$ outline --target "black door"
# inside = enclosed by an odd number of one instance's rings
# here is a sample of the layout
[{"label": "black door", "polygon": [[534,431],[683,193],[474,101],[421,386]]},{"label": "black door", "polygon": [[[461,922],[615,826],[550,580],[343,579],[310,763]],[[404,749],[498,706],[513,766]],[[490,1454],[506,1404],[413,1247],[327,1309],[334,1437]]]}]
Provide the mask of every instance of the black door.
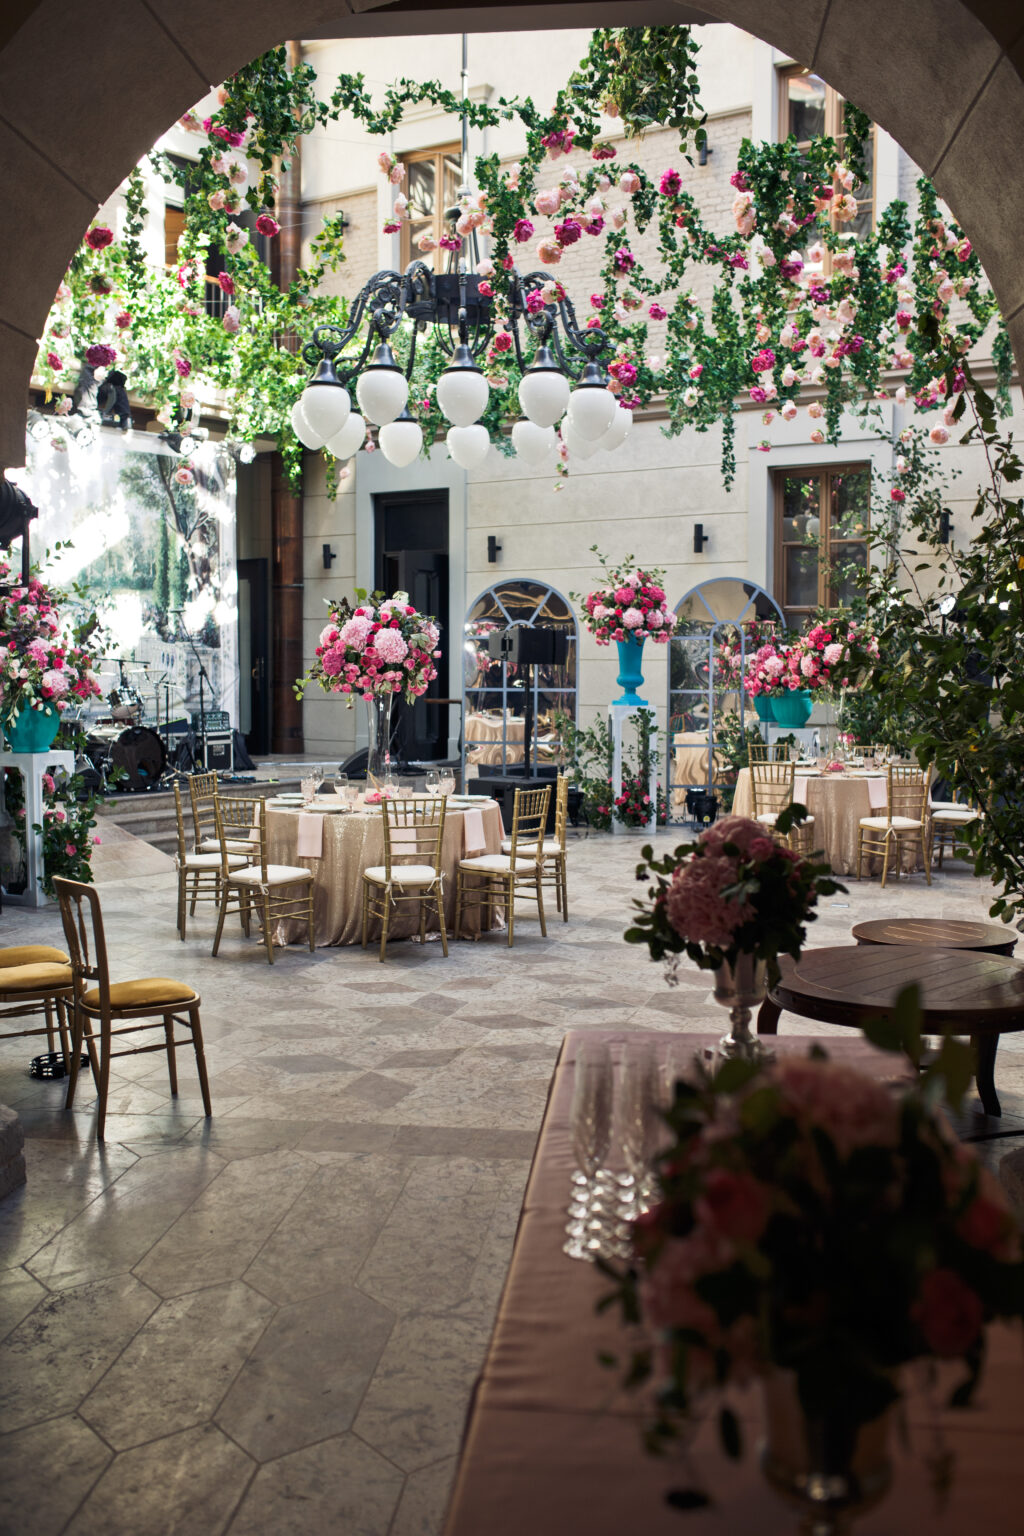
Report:
[{"label": "black door", "polygon": [[427,694],[412,706],[401,705],[398,712],[397,748],[405,760],[433,760],[446,757],[449,736],[448,705],[437,702],[447,696],[449,616],[448,492],[436,491],[420,493],[392,493],[375,496],[375,586],[390,595],[397,591],[408,591],[411,603],[422,613],[435,616],[441,630],[441,658],[437,660],[438,676],[429,686]]},{"label": "black door", "polygon": [[238,561],[238,647],[240,676],[239,727],[251,755],[267,754],[270,749],[270,728],[268,574],[268,562],[264,557]]}]

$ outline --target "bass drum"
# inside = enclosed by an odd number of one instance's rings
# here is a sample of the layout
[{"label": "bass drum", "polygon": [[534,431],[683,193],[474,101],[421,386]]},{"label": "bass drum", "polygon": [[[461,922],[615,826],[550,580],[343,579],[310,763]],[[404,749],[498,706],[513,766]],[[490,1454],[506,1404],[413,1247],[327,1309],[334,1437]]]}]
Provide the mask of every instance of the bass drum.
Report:
[{"label": "bass drum", "polygon": [[132,726],[122,732],[111,749],[110,758],[111,766],[125,771],[128,777],[120,779],[114,787],[131,792],[145,791],[156,788],[163,774],[166,763],[166,748],[160,736],[148,727]]}]

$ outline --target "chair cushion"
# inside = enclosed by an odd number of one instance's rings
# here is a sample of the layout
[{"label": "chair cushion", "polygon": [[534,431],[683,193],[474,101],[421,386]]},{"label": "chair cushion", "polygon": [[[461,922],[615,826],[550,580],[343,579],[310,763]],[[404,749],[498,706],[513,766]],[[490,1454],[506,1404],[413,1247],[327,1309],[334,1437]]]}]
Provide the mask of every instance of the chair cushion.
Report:
[{"label": "chair cushion", "polygon": [[[259,842],[240,839],[226,839],[226,845],[229,853],[249,856],[259,858]],[[207,838],[200,843],[198,850],[199,854],[214,853],[220,855],[220,846],[217,838]]]},{"label": "chair cushion", "polygon": [[980,813],[966,808],[933,810],[932,821],[940,823],[944,823],[948,825],[963,825],[982,818]]},{"label": "chair cushion", "polygon": [[[562,850],[560,845],[556,840],[545,839],[543,846],[543,853],[545,857],[551,857],[560,854]],[[532,859],[536,856],[536,843],[519,843],[517,852]],[[512,846],[511,839],[502,839],[501,850],[502,854],[510,854]]]},{"label": "chair cushion", "polygon": [[65,966],[69,964],[69,956],[60,949],[44,945],[23,945],[0,949],[0,969],[17,966],[50,963]]},{"label": "chair cushion", "polygon": [[860,827],[875,830],[913,830],[922,828],[922,821],[904,817],[894,816],[890,819],[884,816],[861,818],[859,822]]},{"label": "chair cushion", "polygon": [[[188,871],[199,870],[219,871],[222,866],[222,859],[219,853],[186,854],[185,866]],[[233,854],[228,857],[229,868],[233,869],[243,867],[247,861],[243,856]]]},{"label": "chair cushion", "polygon": [[524,851],[520,849],[516,870],[512,869],[511,856],[503,854],[492,854],[462,859],[458,867],[468,873],[503,875],[513,873],[518,877],[534,879],[537,867],[535,858],[531,856],[527,858],[521,857]]},{"label": "chair cushion", "polygon": [[[431,866],[415,864],[403,865],[393,863],[391,878],[394,885],[429,885],[439,878]],[[363,871],[364,878],[376,884],[386,884],[387,878],[385,866],[372,866]]]},{"label": "chair cushion", "polygon": [[[113,1009],[124,1010],[149,1006],[156,1008],[194,1001],[198,994],[187,984],[163,977],[153,977],[112,984],[110,988],[110,1001]],[[92,988],[83,993],[82,1000],[84,1006],[95,1009],[100,1006],[99,988]]]},{"label": "chair cushion", "polygon": [[31,991],[66,988],[72,984],[72,974],[70,965],[50,962],[42,962],[8,967],[0,971],[0,995]]},{"label": "chair cushion", "polygon": [[[769,813],[759,814],[757,818],[758,823],[769,827],[774,826],[781,812],[777,813]],[[806,827],[814,826],[814,816],[807,816],[800,825]],[[799,830],[795,828],[792,830]]]},{"label": "chair cushion", "polygon": [[[268,865],[266,884],[271,885],[283,885],[291,883],[310,883],[314,877],[312,871],[304,867],[281,865]],[[260,866],[256,864],[247,866],[229,874],[229,879],[232,884],[259,885],[262,881]]]}]

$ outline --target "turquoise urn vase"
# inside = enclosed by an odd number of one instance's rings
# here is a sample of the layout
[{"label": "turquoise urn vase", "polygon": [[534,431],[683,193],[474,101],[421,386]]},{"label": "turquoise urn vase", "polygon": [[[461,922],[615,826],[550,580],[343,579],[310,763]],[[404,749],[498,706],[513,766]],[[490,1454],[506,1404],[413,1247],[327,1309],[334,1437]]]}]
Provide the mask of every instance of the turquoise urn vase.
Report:
[{"label": "turquoise urn vase", "polygon": [[637,689],[643,685],[642,662],[644,640],[630,636],[628,639],[616,642],[619,656],[619,668],[617,683],[624,690],[622,696],[613,701],[615,705],[646,706],[648,701],[639,696]]}]

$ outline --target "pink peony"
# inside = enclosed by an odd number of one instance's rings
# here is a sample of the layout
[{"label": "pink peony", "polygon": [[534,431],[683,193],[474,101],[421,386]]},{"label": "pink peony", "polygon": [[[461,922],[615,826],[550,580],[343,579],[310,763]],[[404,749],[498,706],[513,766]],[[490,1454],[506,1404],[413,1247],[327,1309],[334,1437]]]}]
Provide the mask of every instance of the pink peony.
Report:
[{"label": "pink peony", "polygon": [[260,233],[269,238],[273,238],[279,233],[280,227],[279,223],[274,219],[270,213],[264,211],[256,218],[256,228]]},{"label": "pink peony", "polygon": [[91,346],[85,351],[85,360],[91,368],[111,366],[117,360],[117,354],[114,348],[106,344],[99,343]]},{"label": "pink peony", "polygon": [[619,183],[619,188],[624,195],[631,196],[640,190],[641,183],[640,178],[635,172],[626,170],[620,178]]},{"label": "pink peony", "polygon": [[764,829],[757,823],[745,817],[731,816],[720,820],[700,836],[699,841],[711,854],[720,855],[726,843],[735,846],[743,857],[751,856],[751,845],[754,840],[762,838]]},{"label": "pink peony", "polygon": [[222,318],[222,326],[225,331],[230,334],[234,334],[238,332],[240,327],[240,312],[237,306],[231,305],[226,310]]},{"label": "pink peony", "polygon": [[525,243],[531,239],[534,233],[534,226],[531,220],[527,218],[521,218],[514,224],[513,237],[517,243]]},{"label": "pink peony", "polygon": [[705,1179],[702,1193],[696,1202],[695,1213],[703,1226],[710,1228],[723,1238],[747,1244],[756,1243],[764,1230],[771,1210],[771,1193],[767,1187],[748,1174],[733,1173],[723,1168],[713,1168]]},{"label": "pink peony", "polygon": [[114,238],[113,233],[109,227],[103,226],[96,226],[88,231],[85,237],[85,242],[93,251],[98,251],[110,245]]},{"label": "pink peony", "polygon": [[547,265],[559,264],[563,249],[557,240],[547,239],[539,242],[537,249],[538,260]]}]

